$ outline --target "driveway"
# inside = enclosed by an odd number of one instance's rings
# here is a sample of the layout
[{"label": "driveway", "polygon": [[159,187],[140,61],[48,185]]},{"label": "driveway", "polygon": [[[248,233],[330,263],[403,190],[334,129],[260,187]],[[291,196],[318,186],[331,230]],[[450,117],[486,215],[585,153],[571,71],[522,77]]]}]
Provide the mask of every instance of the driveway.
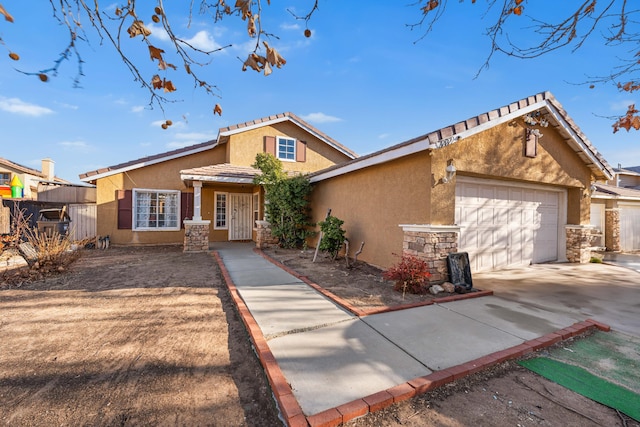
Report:
[{"label": "driveway", "polygon": [[[640,257],[631,255],[618,258],[624,261],[625,268],[619,265],[588,263],[590,264],[541,264],[518,268],[497,271],[474,273],[473,278],[474,287],[485,290],[493,290],[496,296],[522,304],[523,307],[543,309],[570,316],[578,321],[588,317],[610,325],[613,329],[640,337]],[[637,269],[632,269],[637,264]]]}]

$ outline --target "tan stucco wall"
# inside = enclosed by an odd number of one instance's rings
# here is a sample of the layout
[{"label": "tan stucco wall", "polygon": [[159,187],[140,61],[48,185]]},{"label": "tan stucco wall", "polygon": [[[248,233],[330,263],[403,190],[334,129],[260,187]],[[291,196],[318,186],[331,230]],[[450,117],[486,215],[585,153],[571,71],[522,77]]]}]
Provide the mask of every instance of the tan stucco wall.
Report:
[{"label": "tan stucco wall", "polygon": [[[448,161],[452,159],[459,175],[553,185],[568,189],[568,204],[567,219],[569,224],[589,224],[589,197],[584,197],[590,186],[591,172],[561,137],[551,128],[542,129],[543,137],[539,139],[537,155],[535,158],[524,157],[525,130],[520,121],[516,126],[505,124],[497,126],[479,134],[458,141],[446,147],[432,151],[433,182],[439,181],[443,176]],[[432,224],[453,224],[455,216],[455,185],[439,185],[433,189]]]},{"label": "tan stucco wall", "polygon": [[329,146],[322,141],[306,132],[295,124],[288,121],[262,127],[230,136],[230,141],[226,144],[229,156],[228,161],[233,165],[250,166],[255,163],[256,154],[264,152],[264,136],[283,136],[307,142],[306,162],[295,162],[283,161],[284,170],[302,172],[313,172],[349,160],[347,156]]},{"label": "tan stucco wall", "polygon": [[163,244],[172,243],[179,244],[183,243],[184,230],[176,231],[144,231],[122,230],[117,229],[117,190],[129,190],[134,188],[151,189],[179,190],[185,192],[193,192],[193,188],[187,188],[181,180],[179,170],[224,162],[224,147],[218,148],[122,173],[116,174],[97,180],[97,234],[101,236],[109,235],[112,244]]},{"label": "tan stucco wall", "polygon": [[350,242],[353,254],[359,247],[362,241],[365,241],[364,251],[358,258],[374,265],[385,267],[394,263],[397,259],[393,254],[402,255],[402,231],[398,224],[427,223],[429,219],[430,176],[429,171],[430,158],[426,152],[323,181],[315,184],[312,195],[312,216],[315,223],[324,219],[328,208],[332,208],[332,215],[345,221],[343,227]]},{"label": "tan stucco wall", "polygon": [[402,252],[402,232],[398,224],[453,225],[455,220],[455,181],[445,184],[441,182],[448,162],[453,159],[458,175],[510,181],[515,185],[519,183],[549,184],[567,189],[568,197],[567,218],[569,224],[589,224],[590,198],[585,196],[590,186],[591,172],[553,128],[542,129],[544,136],[539,141],[537,158],[524,157],[525,130],[521,125],[513,126],[504,124],[430,152],[424,152],[383,164],[374,166],[316,183],[312,196],[313,221],[321,221],[329,208],[333,208],[332,214],[345,221],[344,227],[353,247],[357,248],[362,240],[366,241],[364,252],[358,258],[381,267],[388,267],[398,260],[392,254]]}]

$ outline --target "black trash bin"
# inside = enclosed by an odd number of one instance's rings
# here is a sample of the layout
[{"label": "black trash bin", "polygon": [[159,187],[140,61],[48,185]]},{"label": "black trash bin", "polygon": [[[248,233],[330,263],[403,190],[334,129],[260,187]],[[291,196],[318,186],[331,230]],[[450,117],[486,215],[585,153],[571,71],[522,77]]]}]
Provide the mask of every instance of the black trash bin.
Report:
[{"label": "black trash bin", "polygon": [[44,234],[48,237],[52,236],[56,233],[62,236],[68,235],[71,220],[65,208],[60,209],[44,209],[39,212],[37,223],[37,228],[39,232]]}]

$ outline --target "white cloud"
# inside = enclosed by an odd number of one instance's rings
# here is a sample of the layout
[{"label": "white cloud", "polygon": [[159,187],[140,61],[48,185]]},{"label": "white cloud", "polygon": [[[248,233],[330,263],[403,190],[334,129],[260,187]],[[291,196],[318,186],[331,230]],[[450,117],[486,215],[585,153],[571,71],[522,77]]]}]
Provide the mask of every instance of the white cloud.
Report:
[{"label": "white cloud", "polygon": [[628,100],[623,100],[616,102],[610,104],[610,109],[613,111],[619,111],[624,113],[628,110],[628,106],[632,104],[636,104],[637,103],[633,100],[627,99]]},{"label": "white cloud", "polygon": [[315,113],[311,113],[300,117],[304,120],[313,123],[326,123],[339,122],[343,120],[337,117],[328,115],[320,112]]},{"label": "white cloud", "polygon": [[63,141],[56,144],[62,147],[66,150],[71,150],[84,152],[89,151],[92,147],[85,142],[83,141]]},{"label": "white cloud", "polygon": [[[212,51],[220,48],[222,46],[216,42],[212,34],[206,30],[200,30],[195,35],[190,38],[186,38],[183,36],[179,36],[182,40],[195,48],[205,51]],[[161,25],[157,25],[150,23],[145,25],[152,32],[150,37],[153,37],[164,42],[170,41],[170,37],[166,30]]]},{"label": "white cloud", "polygon": [[139,113],[143,111],[144,111],[145,107],[143,106],[134,106],[131,108],[131,112],[135,113]]},{"label": "white cloud", "polygon": [[379,137],[377,138],[381,139],[385,139],[389,137],[391,135],[388,133],[383,133],[377,136]]},{"label": "white cloud", "polygon": [[0,98],[0,109],[7,112],[37,117],[45,115],[54,113],[54,111],[48,108],[33,104],[28,103],[21,100],[17,98]]},{"label": "white cloud", "polygon": [[286,23],[284,23],[280,25],[280,28],[284,30],[293,30],[297,31],[301,29],[300,25],[296,23],[292,24]]},{"label": "white cloud", "polygon": [[185,39],[185,42],[194,47],[201,50],[206,51],[212,51],[220,48],[222,46],[216,42],[211,34],[208,31],[202,30],[198,32],[190,39]]},{"label": "white cloud", "polygon": [[55,102],[55,104],[60,106],[64,108],[75,110],[78,110],[79,107],[77,105],[73,105],[59,102]]}]

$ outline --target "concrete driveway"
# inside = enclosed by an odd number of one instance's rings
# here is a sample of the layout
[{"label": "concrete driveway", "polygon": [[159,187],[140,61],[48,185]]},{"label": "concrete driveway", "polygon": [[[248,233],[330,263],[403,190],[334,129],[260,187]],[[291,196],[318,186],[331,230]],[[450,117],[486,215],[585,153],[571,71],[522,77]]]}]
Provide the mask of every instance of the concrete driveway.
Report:
[{"label": "concrete driveway", "polygon": [[[572,317],[577,321],[589,317],[607,324],[616,330],[636,336],[640,336],[640,263],[640,256],[630,255],[618,258],[623,260],[626,266],[606,264],[541,264],[518,268],[497,271],[474,273],[473,278],[473,285],[481,290],[494,290],[494,295],[520,304],[525,308],[543,309]],[[637,263],[638,269],[632,269]]]}]

